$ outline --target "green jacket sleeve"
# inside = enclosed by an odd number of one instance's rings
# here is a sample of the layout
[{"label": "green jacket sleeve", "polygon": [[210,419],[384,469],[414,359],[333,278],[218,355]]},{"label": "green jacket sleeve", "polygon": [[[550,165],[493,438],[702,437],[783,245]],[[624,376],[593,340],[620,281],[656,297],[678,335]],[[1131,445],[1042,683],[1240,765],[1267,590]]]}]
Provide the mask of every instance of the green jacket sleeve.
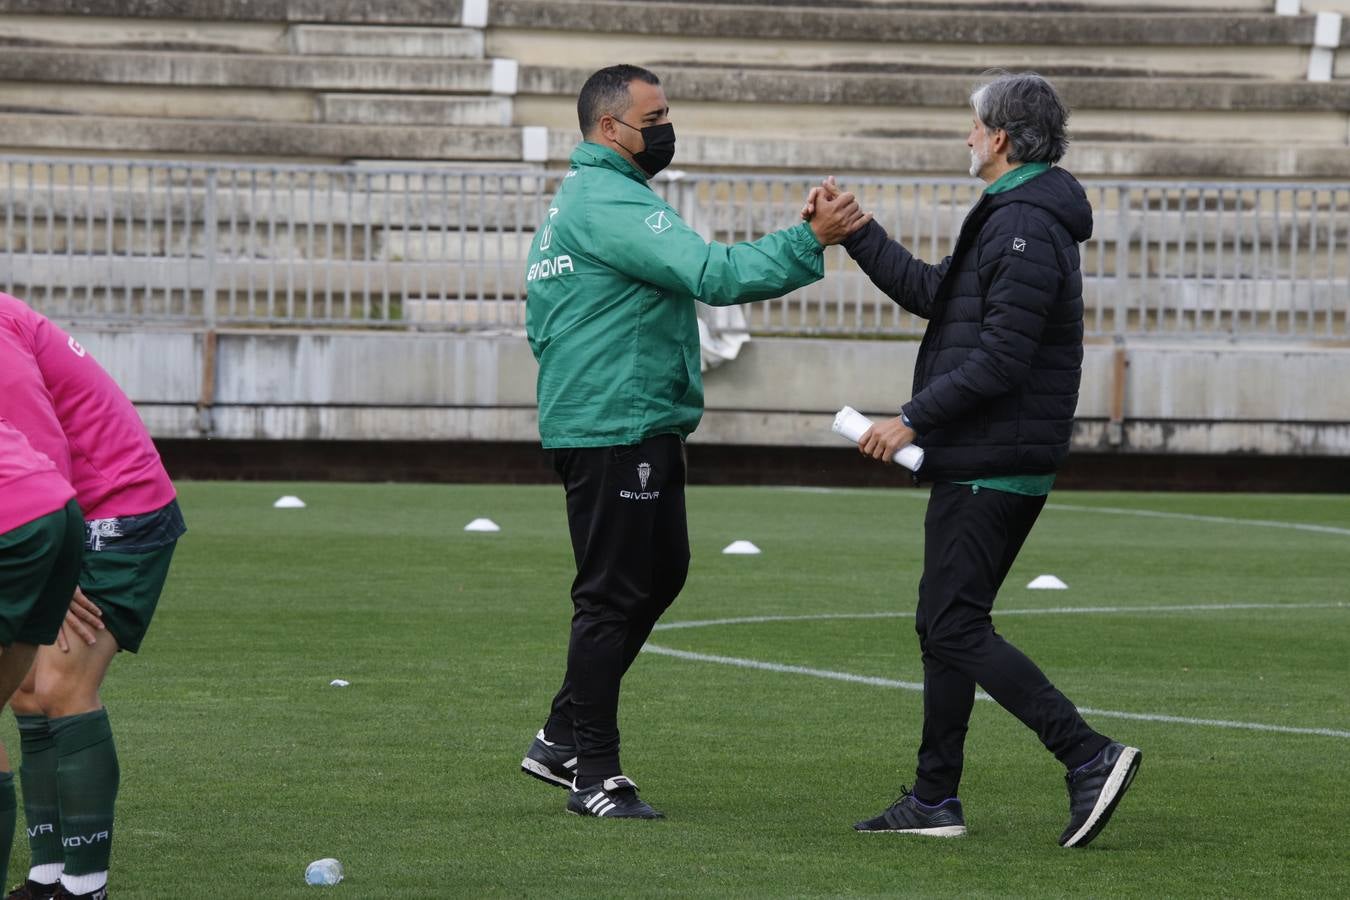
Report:
[{"label": "green jacket sleeve", "polygon": [[823,249],[806,223],[772,233],[754,241],[728,245],[706,241],[659,198],[644,190],[588,205],[586,224],[597,259],[632,278],[718,306],[732,305],[777,297],[823,278]]}]

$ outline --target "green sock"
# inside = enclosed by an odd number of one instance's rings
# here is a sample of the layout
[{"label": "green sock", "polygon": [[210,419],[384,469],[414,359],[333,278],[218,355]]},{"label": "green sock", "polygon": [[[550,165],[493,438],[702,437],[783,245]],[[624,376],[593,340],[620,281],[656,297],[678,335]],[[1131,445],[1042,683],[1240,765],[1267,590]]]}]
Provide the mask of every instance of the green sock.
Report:
[{"label": "green sock", "polygon": [[60,802],[60,826],[64,847],[64,875],[73,876],[101,872],[109,868],[115,803],[120,773],[111,729],[105,708],[94,712],[50,719],[50,729],[55,741],[57,757],[57,779]]},{"label": "green sock", "polygon": [[55,742],[46,717],[41,715],[16,715],[21,742],[22,755],[19,778],[22,789],[29,847],[32,866],[63,863],[64,852],[61,840],[57,785],[57,755]]},{"label": "green sock", "polygon": [[0,885],[7,884],[8,870],[17,820],[17,803],[13,771],[2,771],[0,775]]}]

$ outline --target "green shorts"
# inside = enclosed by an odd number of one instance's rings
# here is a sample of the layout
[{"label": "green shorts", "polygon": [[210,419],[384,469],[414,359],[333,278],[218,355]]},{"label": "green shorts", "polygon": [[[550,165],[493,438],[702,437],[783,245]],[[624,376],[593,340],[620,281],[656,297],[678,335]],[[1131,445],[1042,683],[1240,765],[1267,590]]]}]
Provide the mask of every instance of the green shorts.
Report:
[{"label": "green shorts", "polygon": [[117,641],[121,650],[137,652],[147,631],[167,577],[176,541],[152,550],[134,553],[107,551],[85,551],[78,583],[84,594],[100,608],[104,625]]},{"label": "green shorts", "polygon": [[15,643],[50,644],[54,642],[70,604],[79,576],[85,536],[83,515],[75,500],[71,500],[61,509],[0,535],[0,647]]}]

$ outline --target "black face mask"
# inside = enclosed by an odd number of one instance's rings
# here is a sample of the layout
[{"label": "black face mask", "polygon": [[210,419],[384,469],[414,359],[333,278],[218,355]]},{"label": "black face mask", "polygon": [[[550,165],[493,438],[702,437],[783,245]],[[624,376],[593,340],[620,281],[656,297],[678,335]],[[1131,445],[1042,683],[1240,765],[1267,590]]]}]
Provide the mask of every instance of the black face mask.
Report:
[{"label": "black face mask", "polygon": [[639,131],[644,141],[644,150],[633,154],[634,162],[651,178],[668,166],[673,158],[675,150],[675,134],[673,124],[668,123],[649,126],[638,129],[619,119],[614,119],[630,129]]}]

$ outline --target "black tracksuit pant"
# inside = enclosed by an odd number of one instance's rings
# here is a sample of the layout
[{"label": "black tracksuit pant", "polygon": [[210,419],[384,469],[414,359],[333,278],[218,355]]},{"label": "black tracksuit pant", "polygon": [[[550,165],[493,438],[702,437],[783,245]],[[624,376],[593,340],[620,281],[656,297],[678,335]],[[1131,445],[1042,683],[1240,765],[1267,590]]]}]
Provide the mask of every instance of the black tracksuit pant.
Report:
[{"label": "black tracksuit pant", "polygon": [[632,446],[554,450],[554,465],[565,487],[568,519],[577,570],[571,593],[574,608],[565,680],[554,700],[544,734],[548,740],[578,746],[578,785],[621,774],[619,733],[617,723],[620,683],[657,621],[683,588],[690,561],[684,494],[686,467],[684,445],[679,435],[658,435]]},{"label": "black tracksuit pant", "polygon": [[1045,496],[1028,496],[952,483],[933,485],[925,519],[925,551],[916,620],[924,668],[924,723],[914,793],[922,800],[934,803],[956,795],[963,768],[963,749],[977,685],[1037,734],[1044,745],[1066,766],[1075,767],[1091,760],[1109,741],[1089,727],[1072,704],[1027,657],[997,634],[989,617],[997,593],[1045,503]]}]

